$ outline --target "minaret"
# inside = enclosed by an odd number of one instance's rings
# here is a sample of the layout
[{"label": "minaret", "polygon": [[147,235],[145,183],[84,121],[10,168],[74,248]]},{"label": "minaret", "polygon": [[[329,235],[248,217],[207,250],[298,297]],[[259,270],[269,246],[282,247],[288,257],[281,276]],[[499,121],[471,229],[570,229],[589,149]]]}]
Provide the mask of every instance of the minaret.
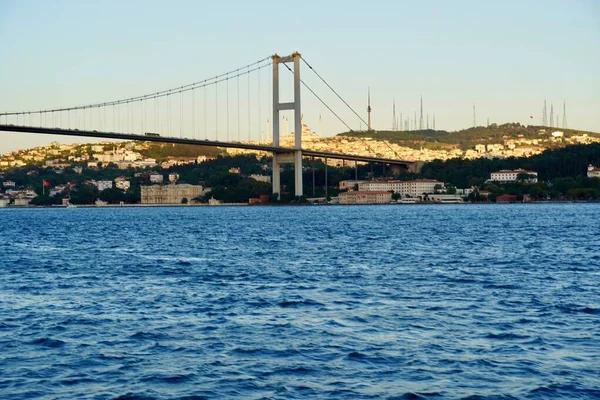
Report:
[{"label": "minaret", "polygon": [[368,128],[367,126],[368,131],[371,131],[371,113],[370,96],[370,86],[368,89],[368,105],[367,109],[368,117]]}]

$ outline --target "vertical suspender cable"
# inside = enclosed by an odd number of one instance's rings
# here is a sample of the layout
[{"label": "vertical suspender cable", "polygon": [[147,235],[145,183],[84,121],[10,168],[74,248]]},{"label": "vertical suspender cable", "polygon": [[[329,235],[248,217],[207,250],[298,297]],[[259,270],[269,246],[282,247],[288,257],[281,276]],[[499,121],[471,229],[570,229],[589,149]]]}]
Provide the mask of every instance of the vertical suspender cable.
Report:
[{"label": "vertical suspender cable", "polygon": [[248,91],[247,95],[248,99],[248,142],[252,141],[251,140],[251,119],[250,100],[250,68],[248,67],[247,77],[248,83]]},{"label": "vertical suspender cable", "polygon": [[226,84],[226,119],[227,123],[226,124],[227,134],[226,141],[229,142],[230,140],[230,136],[229,117],[229,77],[227,77]]},{"label": "vertical suspender cable", "polygon": [[237,141],[239,142],[241,139],[240,118],[240,78],[239,73],[236,79],[237,79]]},{"label": "vertical suspender cable", "polygon": [[215,83],[215,118],[216,116],[215,125],[215,140],[218,140],[218,83],[219,82]]},{"label": "vertical suspender cable", "polygon": [[180,90],[179,94],[180,96],[180,124],[179,122],[180,128],[180,138],[182,138],[183,124],[183,94]]},{"label": "vertical suspender cable", "polygon": [[196,136],[195,125],[195,89],[191,91],[192,99],[192,138],[195,138]]},{"label": "vertical suspender cable", "polygon": [[260,68],[257,72],[258,80],[258,91],[257,95],[258,103],[258,118],[257,125],[258,129],[259,141],[263,140],[262,139],[261,130],[261,123],[262,125],[261,118],[261,79]]}]

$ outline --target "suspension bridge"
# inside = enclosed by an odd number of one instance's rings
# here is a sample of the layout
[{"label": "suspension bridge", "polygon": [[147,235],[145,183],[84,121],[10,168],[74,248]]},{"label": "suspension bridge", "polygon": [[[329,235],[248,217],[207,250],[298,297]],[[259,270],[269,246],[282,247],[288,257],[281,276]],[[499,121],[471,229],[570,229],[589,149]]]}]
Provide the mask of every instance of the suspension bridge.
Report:
[{"label": "suspension bridge", "polygon": [[[300,73],[301,62],[366,126],[364,120],[297,51],[286,57],[275,55],[207,79],[165,90],[117,100],[69,107],[24,111],[0,112],[0,131],[9,132],[42,134],[186,144],[262,151],[272,154],[272,177],[273,193],[281,193],[280,175],[281,165],[287,163],[294,164],[295,178],[295,196],[303,196],[302,161],[304,157],[330,159],[364,162],[380,163],[408,168],[411,162],[393,158],[385,158],[374,152],[364,140],[358,137],[372,154],[364,155],[311,150],[302,147],[302,110],[301,87],[303,86],[350,131],[354,131],[349,124],[302,79]],[[280,66],[285,66],[292,78],[290,82],[293,101],[281,102]],[[289,133],[288,118],[283,114],[287,111],[293,112],[293,147],[280,146],[283,126],[283,136]],[[271,91],[262,87],[261,71],[272,68]],[[267,119],[263,127],[263,117],[271,113],[271,125]]]}]

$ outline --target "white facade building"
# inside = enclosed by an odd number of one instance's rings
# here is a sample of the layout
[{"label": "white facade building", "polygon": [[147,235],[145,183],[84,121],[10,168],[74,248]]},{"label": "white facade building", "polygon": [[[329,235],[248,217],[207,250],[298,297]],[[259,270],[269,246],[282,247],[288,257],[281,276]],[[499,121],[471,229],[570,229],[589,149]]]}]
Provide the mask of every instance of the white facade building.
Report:
[{"label": "white facade building", "polygon": [[267,183],[271,183],[271,177],[267,175],[251,174],[249,177],[254,180]]},{"label": "white facade building", "polygon": [[597,177],[595,178],[600,178],[600,168],[594,167],[594,166],[590,164],[588,167],[587,176],[591,178]]},{"label": "white facade building", "polygon": [[100,192],[107,189],[111,189],[113,186],[113,182],[111,181],[97,181],[94,183]]},{"label": "white facade building", "polygon": [[162,174],[150,174],[149,177],[150,182],[155,183],[162,183],[164,178]]},{"label": "white facade building", "polygon": [[128,191],[131,186],[131,182],[127,180],[115,180],[115,187],[122,190],[126,191],[127,189]]},{"label": "white facade building", "polygon": [[492,172],[491,175],[490,181],[493,181],[501,183],[517,182],[519,174],[525,174],[530,175],[530,179],[524,180],[529,183],[538,183],[538,176],[537,172],[520,169],[515,170],[501,170],[496,172]]},{"label": "white facade building", "polygon": [[424,193],[429,194],[435,192],[436,186],[440,187],[440,190],[445,190],[445,186],[443,182],[431,179],[421,179],[419,180],[404,181],[394,180],[376,180],[368,181],[359,184],[359,191],[392,191],[397,193],[404,197],[406,196],[415,197],[423,195]]}]

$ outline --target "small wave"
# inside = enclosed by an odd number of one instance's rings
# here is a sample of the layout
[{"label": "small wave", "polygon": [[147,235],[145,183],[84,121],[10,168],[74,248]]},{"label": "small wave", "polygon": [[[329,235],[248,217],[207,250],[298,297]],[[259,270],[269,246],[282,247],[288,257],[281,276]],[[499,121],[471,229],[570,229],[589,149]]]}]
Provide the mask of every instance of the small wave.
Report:
[{"label": "small wave", "polygon": [[306,299],[308,300],[295,301],[291,301],[285,300],[279,303],[279,306],[283,308],[295,308],[305,306],[321,306],[324,304],[314,301],[315,300]]},{"label": "small wave", "polygon": [[579,311],[586,314],[596,315],[600,315],[600,308],[588,307],[586,307],[582,309]]},{"label": "small wave", "polygon": [[158,333],[144,332],[138,332],[128,337],[128,338],[139,340],[153,340],[164,339],[168,337],[167,335]]},{"label": "small wave", "polygon": [[65,345],[65,342],[61,340],[57,339],[45,338],[40,338],[34,340],[30,342],[30,344],[39,345],[46,347],[53,348],[57,348],[61,347]]},{"label": "small wave", "polygon": [[488,333],[485,337],[489,339],[510,340],[515,340],[524,339],[528,338],[528,336],[516,335],[518,334],[510,333],[500,333],[496,334],[492,333]]}]

